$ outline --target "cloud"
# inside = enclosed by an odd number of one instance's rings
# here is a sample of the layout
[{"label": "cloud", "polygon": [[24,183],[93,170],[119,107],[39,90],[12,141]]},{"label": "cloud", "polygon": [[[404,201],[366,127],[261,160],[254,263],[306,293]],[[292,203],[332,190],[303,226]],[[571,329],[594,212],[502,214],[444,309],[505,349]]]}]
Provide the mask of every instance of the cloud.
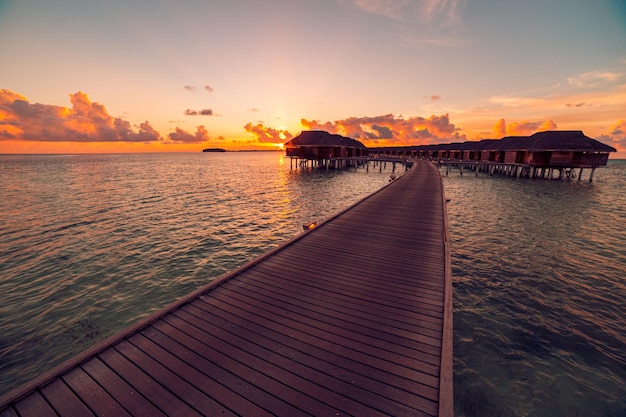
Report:
[{"label": "cloud", "polygon": [[353,4],[362,10],[369,13],[384,16],[394,20],[405,22],[418,20],[426,23],[437,22],[443,25],[452,24],[457,24],[460,20],[460,13],[465,6],[467,0],[353,0]]},{"label": "cloud", "polygon": [[203,125],[198,126],[195,134],[192,134],[184,130],[177,127],[174,132],[173,132],[168,135],[169,140],[176,143],[196,143],[207,142],[211,139],[208,132]]},{"label": "cloud", "polygon": [[432,115],[427,118],[418,116],[406,118],[388,114],[374,117],[354,117],[336,121],[322,123],[318,121],[302,119],[301,124],[306,130],[325,130],[329,132],[339,134],[363,141],[368,146],[394,146],[427,144],[447,141],[466,140],[465,136],[460,134],[458,128],[450,122],[448,114],[442,115]]},{"label": "cloud", "polygon": [[567,80],[569,84],[579,87],[594,87],[603,84],[607,83],[611,83],[619,80],[625,75],[624,73],[607,71],[597,70],[588,72],[571,77],[570,76]]},{"label": "cloud", "polygon": [[626,151],[626,119],[619,119],[616,123],[612,125],[610,133],[602,135],[597,139],[612,146],[616,147],[619,152]]},{"label": "cloud", "polygon": [[547,101],[543,98],[530,97],[512,96],[495,96],[490,98],[491,102],[504,107],[535,107],[545,106]]},{"label": "cloud", "polygon": [[[182,87],[189,92],[194,92],[198,90],[199,89],[195,86],[190,85],[186,85]],[[205,91],[209,92],[213,92],[215,90],[209,85],[205,85],[201,88]]]},{"label": "cloud", "polygon": [[31,104],[25,97],[8,90],[0,90],[0,140],[7,139],[51,142],[55,141],[64,142],[153,142],[162,140],[161,136],[147,121],[134,127],[127,121],[109,115],[105,107],[97,102],[92,102],[86,94],[80,91],[74,94],[70,94],[71,108],[37,103]]},{"label": "cloud", "polygon": [[551,120],[530,122],[532,121],[525,121],[506,123],[505,119],[500,119],[494,126],[493,131],[495,138],[499,138],[507,136],[528,136],[534,133],[542,131],[554,130],[558,127],[555,122]]},{"label": "cloud", "polygon": [[184,111],[184,114],[188,116],[194,116],[198,115],[205,116],[212,116],[213,114],[213,110],[211,109],[203,109],[199,111],[188,109]]},{"label": "cloud", "polygon": [[293,138],[293,135],[287,131],[283,129],[275,129],[267,127],[260,123],[256,125],[252,125],[252,123],[248,123],[243,127],[246,131],[254,135],[259,143],[282,143],[289,140]]},{"label": "cloud", "polygon": [[430,100],[433,101],[437,101],[441,99],[441,96],[439,95],[432,95],[431,97],[430,95]]},{"label": "cloud", "polygon": [[566,103],[565,106],[571,108],[578,108],[587,106],[591,106],[591,105],[584,102],[580,102],[582,103]]}]

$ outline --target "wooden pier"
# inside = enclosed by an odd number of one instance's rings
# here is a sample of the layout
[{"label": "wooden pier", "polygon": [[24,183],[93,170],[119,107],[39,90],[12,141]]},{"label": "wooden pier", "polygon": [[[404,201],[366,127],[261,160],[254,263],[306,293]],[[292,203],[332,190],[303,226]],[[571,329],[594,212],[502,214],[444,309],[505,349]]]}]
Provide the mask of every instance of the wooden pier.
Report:
[{"label": "wooden pier", "polygon": [[20,388],[0,398],[0,417],[17,416],[256,416],[452,416],[452,287],[445,204],[440,173],[432,163],[417,161],[409,171],[383,189],[274,250],[189,295],[157,313]]},{"label": "wooden pier", "polygon": [[380,157],[376,155],[372,156],[350,157],[314,158],[304,158],[296,156],[289,157],[290,161],[290,169],[324,169],[328,170],[333,169],[346,169],[363,167],[367,172],[372,165],[372,169],[381,171],[386,168],[388,163],[392,168],[392,172],[396,172],[396,166],[402,166],[407,170],[412,166],[413,160],[409,158],[389,157]]},{"label": "wooden pier", "polygon": [[[537,167],[530,164],[518,163],[476,162],[470,162],[459,160],[439,160],[434,162],[440,167],[445,167],[445,174],[447,177],[452,169],[458,170],[461,177],[464,172],[473,172],[476,177],[481,172],[486,173],[491,176],[495,174],[518,178],[545,179],[568,180],[576,180],[581,181],[583,177],[584,167]],[[592,182],[597,167],[591,167],[588,181]]]}]

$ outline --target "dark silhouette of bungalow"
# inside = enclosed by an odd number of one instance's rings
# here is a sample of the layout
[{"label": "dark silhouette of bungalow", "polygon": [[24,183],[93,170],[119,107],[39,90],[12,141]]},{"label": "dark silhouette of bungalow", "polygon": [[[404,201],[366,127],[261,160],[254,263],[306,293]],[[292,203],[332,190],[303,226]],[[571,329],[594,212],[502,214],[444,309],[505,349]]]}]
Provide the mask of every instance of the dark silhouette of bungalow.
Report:
[{"label": "dark silhouette of bungalow", "polygon": [[286,156],[298,159],[311,160],[330,160],[336,158],[353,158],[367,156],[368,152],[366,147],[360,142],[356,140],[336,134],[331,134],[325,131],[311,130],[313,131],[303,131],[300,135],[285,143]]},{"label": "dark silhouette of bungalow", "polygon": [[444,160],[453,160],[465,162],[478,162],[504,164],[518,164],[541,168],[593,168],[606,165],[610,152],[616,152],[616,149],[584,135],[582,131],[547,131],[536,133],[530,136],[511,136],[500,139],[486,139],[479,141],[470,141],[453,143],[390,148],[370,148],[370,153],[379,153]]}]

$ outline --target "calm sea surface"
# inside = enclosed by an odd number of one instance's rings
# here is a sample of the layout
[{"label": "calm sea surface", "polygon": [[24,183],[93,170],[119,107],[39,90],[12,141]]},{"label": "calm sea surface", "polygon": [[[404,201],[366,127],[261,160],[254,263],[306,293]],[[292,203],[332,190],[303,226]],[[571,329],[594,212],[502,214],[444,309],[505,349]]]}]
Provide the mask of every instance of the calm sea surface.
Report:
[{"label": "calm sea surface", "polygon": [[[290,161],[277,153],[255,152],[247,153],[39,156],[0,156],[0,391],[1,395],[182,296],[301,233],[303,223],[324,219],[387,184],[391,168],[350,171],[302,171],[290,168]],[[611,161],[609,167],[597,171],[593,183],[520,179],[451,173],[445,180],[453,258],[454,299],[455,413],[460,416],[626,416],[626,162]]]}]

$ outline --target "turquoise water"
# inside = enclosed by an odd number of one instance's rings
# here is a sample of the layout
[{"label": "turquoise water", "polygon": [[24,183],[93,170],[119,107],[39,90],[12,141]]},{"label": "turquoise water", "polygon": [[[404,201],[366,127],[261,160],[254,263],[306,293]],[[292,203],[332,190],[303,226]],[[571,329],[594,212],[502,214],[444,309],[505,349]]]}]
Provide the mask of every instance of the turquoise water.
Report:
[{"label": "turquoise water", "polygon": [[[328,217],[386,184],[392,168],[342,171],[303,171],[290,169],[289,160],[276,153],[28,156],[0,156],[0,391],[1,395],[108,336],[300,233],[302,224]],[[593,182],[533,180],[452,173],[444,180],[453,253],[455,416],[626,416],[626,321],[624,314],[626,263],[626,163],[612,160],[609,167],[597,171]]]}]

